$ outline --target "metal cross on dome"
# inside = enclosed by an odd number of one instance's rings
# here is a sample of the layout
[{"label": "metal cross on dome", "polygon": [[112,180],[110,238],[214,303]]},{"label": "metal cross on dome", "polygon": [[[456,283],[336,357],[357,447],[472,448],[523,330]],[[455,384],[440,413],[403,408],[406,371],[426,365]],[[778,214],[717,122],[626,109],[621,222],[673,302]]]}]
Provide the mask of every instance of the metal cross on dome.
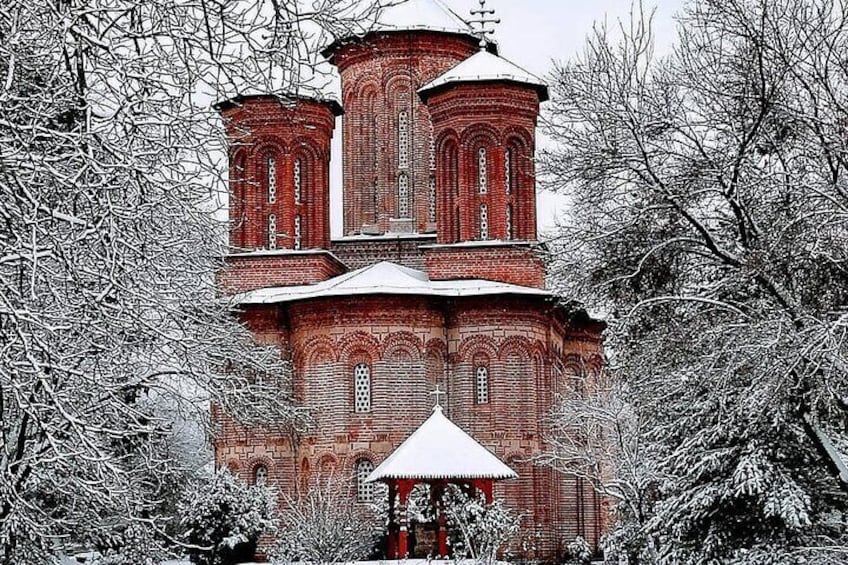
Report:
[{"label": "metal cross on dome", "polygon": [[471,10],[470,13],[478,19],[472,19],[469,23],[479,25],[480,45],[481,49],[485,49],[487,45],[487,36],[495,33],[493,29],[488,28],[488,24],[497,24],[501,23],[500,18],[494,18],[495,10],[486,8],[486,0],[479,0],[480,8]]},{"label": "metal cross on dome", "polygon": [[441,391],[440,386],[438,383],[436,386],[436,390],[429,394],[436,396],[436,403],[434,409],[438,407],[439,408],[441,407],[440,398],[440,396],[446,396],[448,392]]}]

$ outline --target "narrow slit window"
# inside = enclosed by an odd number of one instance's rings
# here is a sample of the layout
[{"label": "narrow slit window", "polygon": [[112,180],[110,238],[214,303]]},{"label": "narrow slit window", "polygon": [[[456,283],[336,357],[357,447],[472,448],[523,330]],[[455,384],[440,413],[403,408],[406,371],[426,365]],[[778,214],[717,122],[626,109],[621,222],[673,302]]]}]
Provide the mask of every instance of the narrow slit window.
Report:
[{"label": "narrow slit window", "polygon": [[506,194],[511,194],[512,190],[512,149],[507,149],[505,153],[504,165],[505,179],[505,190]]},{"label": "narrow slit window", "polygon": [[478,186],[480,194],[487,194],[488,190],[488,165],[487,150],[484,146],[478,149]]},{"label": "narrow slit window", "polygon": [[480,205],[479,222],[480,240],[487,240],[489,237],[489,228],[488,211],[488,207],[485,203]]},{"label": "narrow slit window", "polygon": [[436,179],[434,175],[429,178],[428,193],[428,222],[432,223],[436,223],[437,208]]},{"label": "narrow slit window", "polygon": [[489,374],[487,366],[478,366],[475,371],[476,383],[476,404],[485,404],[489,403]]},{"label": "narrow slit window", "polygon": [[273,157],[269,157],[267,161],[267,174],[268,202],[272,204],[276,203],[277,195],[277,176],[276,159]]},{"label": "narrow slit window", "polygon": [[512,205],[508,205],[506,209],[506,237],[509,241],[513,239],[513,209]]},{"label": "narrow slit window", "polygon": [[371,382],[370,367],[364,363],[360,363],[354,369],[354,387],[355,413],[367,413],[371,411]]},{"label": "narrow slit window", "polygon": [[409,189],[409,177],[405,174],[400,174],[398,181],[398,218],[408,218],[410,210],[409,201],[410,192]]},{"label": "narrow slit window", "polygon": [[300,159],[296,159],[294,163],[293,172],[295,204],[301,204],[302,198],[302,163]]},{"label": "narrow slit window", "polygon": [[299,251],[302,247],[302,221],[300,215],[295,215],[294,232],[294,249]]},{"label": "narrow slit window", "polygon": [[268,248],[274,250],[277,246],[277,220],[276,215],[270,214],[268,217]]},{"label": "narrow slit window", "polygon": [[398,168],[405,169],[409,167],[409,117],[407,111],[401,111],[398,116],[398,141],[399,145],[398,156]]}]

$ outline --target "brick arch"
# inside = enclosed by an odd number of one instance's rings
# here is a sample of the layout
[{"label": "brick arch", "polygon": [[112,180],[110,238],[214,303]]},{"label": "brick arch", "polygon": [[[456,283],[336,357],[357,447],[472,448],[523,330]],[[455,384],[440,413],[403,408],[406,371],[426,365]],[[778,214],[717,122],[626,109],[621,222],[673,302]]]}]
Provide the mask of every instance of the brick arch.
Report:
[{"label": "brick arch", "polygon": [[438,242],[443,243],[452,243],[460,240],[462,205],[460,198],[461,186],[461,146],[459,137],[455,131],[449,129],[439,133],[436,143],[436,152],[437,166],[436,170],[437,192],[437,220]]},{"label": "brick arch", "polygon": [[280,156],[287,154],[289,151],[289,146],[280,136],[266,135],[255,140],[255,141],[248,150],[248,154],[252,159],[262,155],[271,150],[276,151]]},{"label": "brick arch", "polygon": [[446,342],[440,338],[431,338],[426,342],[425,347],[426,355],[431,355],[436,356],[445,361],[447,360],[447,355],[448,351]]},{"label": "brick arch", "polygon": [[435,142],[437,155],[441,153],[444,149],[446,144],[453,141],[459,148],[460,143],[459,136],[455,130],[451,128],[448,128],[441,131],[437,136]]},{"label": "brick arch", "polygon": [[593,377],[597,377],[600,373],[604,366],[604,360],[602,356],[598,354],[594,354],[583,360],[586,368],[587,376]]},{"label": "brick arch", "polygon": [[246,479],[249,484],[255,484],[254,479],[255,474],[258,467],[263,466],[265,467],[268,473],[268,479],[269,483],[277,479],[275,465],[272,459],[266,456],[256,456],[249,459],[245,465],[245,469],[247,473]]},{"label": "brick arch", "polygon": [[385,338],[382,345],[382,359],[391,359],[397,351],[403,351],[410,355],[413,360],[421,359],[424,347],[421,339],[410,332],[403,331],[393,333]]},{"label": "brick arch", "polygon": [[533,343],[528,339],[522,336],[512,336],[503,340],[500,345],[497,358],[501,360],[505,360],[510,356],[516,353],[525,361],[530,361],[534,350]]},{"label": "brick arch", "polygon": [[315,163],[321,162],[326,158],[325,153],[321,146],[312,138],[305,136],[300,136],[293,140],[291,147],[291,153],[294,158],[301,157],[305,157]]},{"label": "brick arch", "polygon": [[301,343],[295,350],[296,366],[302,368],[314,366],[323,360],[334,362],[338,361],[336,350],[336,344],[333,340],[326,336],[314,336]]},{"label": "brick arch", "polygon": [[585,376],[585,370],[586,370],[584,358],[577,354],[566,354],[562,360],[562,366],[564,374],[570,377],[581,377]]},{"label": "brick arch", "polygon": [[[356,331],[345,335],[344,337],[340,339],[337,348],[339,352],[338,359],[344,362],[349,366],[353,366],[354,357],[360,358],[364,356],[372,363],[378,359],[381,350],[379,341],[372,335],[368,333],[360,331]],[[362,361],[356,361],[357,363]]]},{"label": "brick arch", "polygon": [[519,144],[529,153],[534,148],[532,134],[525,128],[510,126],[504,130],[501,136],[501,143],[506,147],[509,143],[516,142]]},{"label": "brick arch", "polygon": [[415,90],[416,78],[413,73],[406,69],[400,68],[387,73],[383,78],[383,89],[392,104],[391,98],[399,90],[405,88],[409,90],[410,96],[410,107],[414,104],[416,95]]},{"label": "brick arch", "polygon": [[494,360],[498,358],[498,350],[495,340],[488,336],[477,335],[477,336],[468,337],[461,341],[458,352],[460,361],[464,361],[468,362],[472,361],[474,355],[482,352],[486,354],[490,360]]},{"label": "brick arch", "polygon": [[489,144],[493,148],[500,145],[500,136],[497,130],[493,127],[483,123],[479,123],[468,127],[462,133],[460,140],[461,147],[474,149],[476,145],[484,141]]}]

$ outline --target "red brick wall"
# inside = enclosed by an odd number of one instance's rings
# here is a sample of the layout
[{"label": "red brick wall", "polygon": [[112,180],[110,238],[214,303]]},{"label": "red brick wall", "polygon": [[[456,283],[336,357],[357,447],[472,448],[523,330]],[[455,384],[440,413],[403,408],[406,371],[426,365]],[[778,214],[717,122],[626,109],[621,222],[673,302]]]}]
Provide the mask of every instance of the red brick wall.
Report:
[{"label": "red brick wall", "polygon": [[[534,88],[513,83],[481,83],[452,85],[429,96],[427,104],[434,127],[436,146],[438,205],[438,242],[445,243],[483,239],[536,240],[535,169],[534,164],[535,130],[539,109],[539,96]],[[487,191],[482,195],[479,186],[479,148],[485,148],[487,153]],[[486,205],[488,213],[488,237],[482,237],[480,227],[481,205]],[[507,151],[510,164],[507,172]]]},{"label": "red brick wall", "polygon": [[421,249],[421,245],[435,243],[435,234],[431,237],[414,236],[409,238],[398,237],[400,238],[365,240],[360,239],[338,240],[332,242],[332,252],[352,270],[362,268],[383,261],[390,261],[411,268],[423,271],[425,267],[424,251]]},{"label": "red brick wall", "polygon": [[[289,305],[277,316],[272,309],[249,310],[244,318],[266,343],[283,340],[284,351],[291,351],[294,370],[293,389],[298,402],[314,408],[316,427],[294,444],[259,429],[247,431],[216,415],[222,429],[215,442],[217,464],[231,466],[248,479],[257,460],[269,467],[271,483],[289,495],[314,482],[323,467],[352,476],[355,463],[365,457],[377,465],[429,416],[436,382],[449,392],[443,402],[447,416],[517,469],[520,479],[498,485],[496,492],[526,515],[524,531],[538,548],[533,556],[552,559],[580,531],[592,542],[598,541],[593,529],[601,517],[587,488],[577,489],[575,481],[529,462],[543,448],[544,418],[558,395],[570,389],[560,368],[577,358],[599,368],[600,337],[585,338],[581,328],[564,326],[545,300],[516,297],[490,297],[458,300],[374,296],[344,299],[318,300]],[[371,367],[372,411],[366,414],[353,413],[353,367],[362,361]],[[475,372],[481,364],[489,368],[490,403],[476,404]]]},{"label": "red brick wall", "polygon": [[503,242],[495,242],[486,245],[480,244],[437,245],[425,247],[426,270],[431,280],[443,280],[477,278],[497,281],[524,286],[539,288],[545,288],[545,268],[544,263],[534,248],[528,243],[514,244]]},{"label": "red brick wall", "polygon": [[[298,240],[296,222],[300,222],[300,248],[305,249],[325,249],[329,247],[330,230],[329,207],[329,178],[330,146],[337,109],[332,104],[306,99],[285,103],[272,96],[253,96],[240,99],[235,103],[226,103],[220,106],[230,144],[230,243],[232,247],[245,250],[270,248],[269,216],[274,215],[276,219],[275,248],[294,249]],[[268,186],[269,157],[274,159],[276,168],[276,202],[270,202]],[[296,199],[295,180],[299,162],[300,200]]]},{"label": "red brick wall", "polygon": [[[421,233],[435,230],[435,226],[428,221],[428,187],[433,171],[430,164],[431,126],[428,110],[415,93],[418,89],[477,51],[477,42],[472,37],[435,32],[414,31],[399,33],[370,33],[363,42],[347,43],[338,48],[331,59],[340,71],[345,112],[344,123],[344,235],[363,233],[363,226],[372,233],[390,232],[390,219],[398,217],[397,191],[400,173],[408,175],[414,231]],[[407,111],[409,116],[409,166],[405,169],[398,166],[398,116],[401,111]]]},{"label": "red brick wall", "polygon": [[236,294],[266,287],[304,285],[323,281],[346,272],[346,267],[328,251],[322,253],[311,251],[298,252],[290,251],[282,251],[275,253],[270,252],[238,255],[231,255],[225,258],[226,266],[218,275],[218,286],[225,294]]}]

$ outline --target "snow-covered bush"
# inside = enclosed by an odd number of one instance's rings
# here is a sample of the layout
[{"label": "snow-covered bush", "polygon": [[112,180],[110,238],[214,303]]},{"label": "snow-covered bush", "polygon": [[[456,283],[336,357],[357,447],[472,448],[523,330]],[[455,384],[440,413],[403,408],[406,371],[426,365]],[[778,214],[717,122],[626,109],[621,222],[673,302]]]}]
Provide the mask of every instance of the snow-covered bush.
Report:
[{"label": "snow-covered bush", "polygon": [[296,499],[285,497],[284,509],[281,513],[278,531],[278,541],[269,553],[274,563],[307,562],[314,564],[346,562],[362,560],[371,555],[381,534],[383,522],[372,508],[357,504],[351,494],[352,485],[350,481],[330,479],[313,486],[308,493]]},{"label": "snow-covered bush", "polygon": [[591,563],[592,555],[591,545],[581,536],[577,536],[574,541],[568,544],[567,549],[570,562],[576,565],[587,565]]},{"label": "snow-covered bush", "polygon": [[181,523],[184,529],[184,541],[188,546],[188,551],[191,562],[200,565],[227,565],[249,560],[253,557],[261,535],[274,529],[276,525],[276,503],[274,493],[265,486],[250,486],[240,481],[223,469],[210,478],[197,481],[189,488],[178,507]]},{"label": "snow-covered bush", "polygon": [[500,500],[494,501],[491,505],[487,505],[481,496],[470,496],[455,488],[449,488],[445,493],[445,512],[449,523],[450,539],[455,558],[469,558],[485,563],[493,563],[497,558],[498,552],[517,536],[520,528],[521,517],[503,505]]}]

